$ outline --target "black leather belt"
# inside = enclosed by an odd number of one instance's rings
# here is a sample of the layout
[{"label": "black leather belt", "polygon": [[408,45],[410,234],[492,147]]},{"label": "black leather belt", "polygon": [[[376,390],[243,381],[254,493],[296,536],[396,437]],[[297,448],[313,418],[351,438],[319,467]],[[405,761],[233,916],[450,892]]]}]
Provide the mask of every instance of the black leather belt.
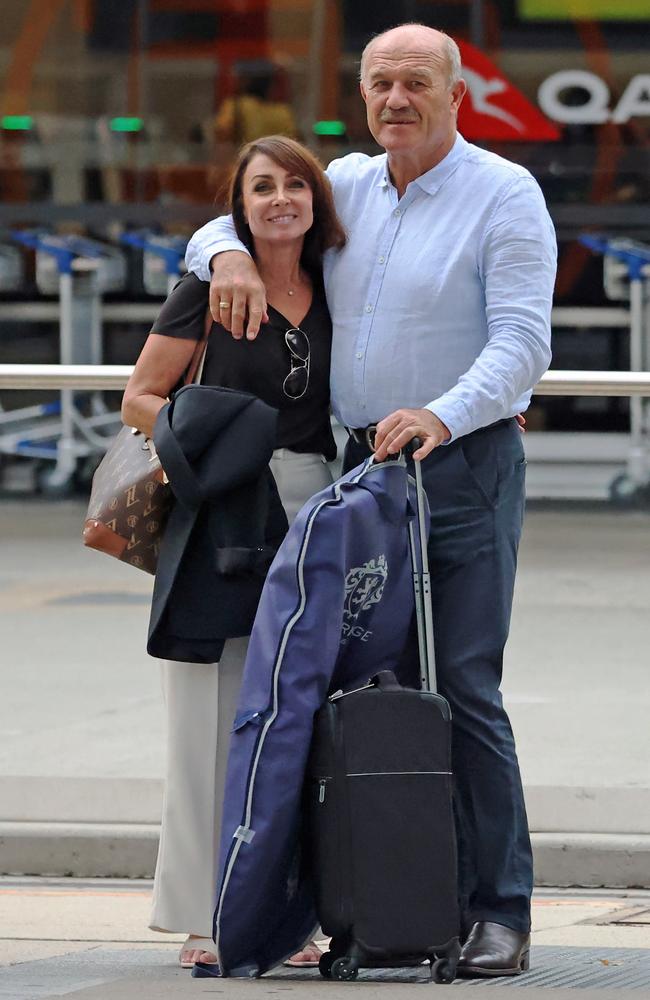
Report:
[{"label": "black leather belt", "polygon": [[357,444],[365,446],[371,451],[374,451],[374,441],[377,427],[376,424],[372,424],[361,428],[346,428],[350,436]]},{"label": "black leather belt", "polygon": [[[374,442],[377,426],[376,424],[372,424],[361,428],[346,428],[349,435],[357,444],[367,447],[370,451],[374,451]],[[489,425],[479,428],[468,436],[491,430],[502,425],[509,424],[514,418],[509,417],[497,421]]]}]

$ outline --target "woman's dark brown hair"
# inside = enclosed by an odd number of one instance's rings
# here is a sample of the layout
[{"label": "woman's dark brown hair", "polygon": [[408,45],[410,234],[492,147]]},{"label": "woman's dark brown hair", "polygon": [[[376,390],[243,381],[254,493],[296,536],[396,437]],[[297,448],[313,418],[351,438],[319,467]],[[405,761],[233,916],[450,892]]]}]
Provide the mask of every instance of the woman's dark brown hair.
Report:
[{"label": "woman's dark brown hair", "polygon": [[302,178],[308,183],[313,195],[313,225],[305,234],[301,263],[313,279],[320,280],[322,273],[322,258],[325,251],[331,248],[341,249],[346,243],[345,231],[336,213],[330,184],[318,159],[303,145],[289,138],[277,134],[255,140],[243,146],[237,157],[229,187],[228,199],[237,235],[254,256],[254,243],[252,234],[244,216],[242,187],[244,174],[253,157],[259,154],[266,155],[291,175]]}]

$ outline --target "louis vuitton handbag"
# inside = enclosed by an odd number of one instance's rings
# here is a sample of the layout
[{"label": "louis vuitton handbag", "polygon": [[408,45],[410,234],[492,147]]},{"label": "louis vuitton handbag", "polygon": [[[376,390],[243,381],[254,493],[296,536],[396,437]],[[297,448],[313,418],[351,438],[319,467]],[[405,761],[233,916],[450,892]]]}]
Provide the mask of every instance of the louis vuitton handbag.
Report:
[{"label": "louis vuitton handbag", "polygon": [[[123,427],[110,446],[93,477],[90,499],[83,530],[83,542],[85,546],[107,554],[151,574],[155,574],[160,546],[173,500],[172,492],[152,441],[134,428]],[[198,344],[184,380],[185,384],[200,382],[212,320],[209,309],[206,314],[203,338]]]}]

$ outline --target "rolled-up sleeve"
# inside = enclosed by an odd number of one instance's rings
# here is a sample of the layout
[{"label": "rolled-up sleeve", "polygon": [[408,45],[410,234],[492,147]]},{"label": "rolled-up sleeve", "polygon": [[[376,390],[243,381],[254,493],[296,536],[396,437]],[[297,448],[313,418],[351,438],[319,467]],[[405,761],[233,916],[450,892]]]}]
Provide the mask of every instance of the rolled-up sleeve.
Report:
[{"label": "rolled-up sleeve", "polygon": [[188,245],[185,258],[187,269],[195,274],[201,281],[209,281],[211,277],[210,266],[210,261],[215,254],[233,250],[250,253],[237,236],[232,218],[229,214],[210,221],[194,233]]}]

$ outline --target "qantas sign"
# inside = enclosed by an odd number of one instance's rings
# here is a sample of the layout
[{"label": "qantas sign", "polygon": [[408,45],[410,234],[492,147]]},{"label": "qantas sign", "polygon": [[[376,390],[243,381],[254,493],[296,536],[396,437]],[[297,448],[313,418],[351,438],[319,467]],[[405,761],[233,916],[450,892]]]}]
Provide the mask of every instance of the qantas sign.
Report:
[{"label": "qantas sign", "polygon": [[[557,141],[562,136],[557,124],[596,124],[605,122],[624,123],[635,117],[650,116],[650,74],[638,74],[631,79],[618,102],[612,108],[610,90],[606,83],[596,74],[580,69],[560,71],[552,74],[541,85],[538,92],[539,110],[521,93],[481,51],[465,41],[457,40],[461,52],[463,75],[469,88],[459,112],[459,129],[466,138],[488,141]],[[580,95],[581,103],[575,104],[576,93]]]},{"label": "qantas sign", "polygon": [[[609,87],[599,76],[584,70],[577,69],[557,72],[548,77],[539,88],[538,97],[539,104],[549,117],[566,124],[597,124],[609,121],[620,124],[624,123],[635,117],[650,116],[650,74],[638,74],[631,79],[614,108],[610,108],[611,98]],[[565,103],[563,99],[568,92],[582,92],[584,99],[579,105]]]}]

